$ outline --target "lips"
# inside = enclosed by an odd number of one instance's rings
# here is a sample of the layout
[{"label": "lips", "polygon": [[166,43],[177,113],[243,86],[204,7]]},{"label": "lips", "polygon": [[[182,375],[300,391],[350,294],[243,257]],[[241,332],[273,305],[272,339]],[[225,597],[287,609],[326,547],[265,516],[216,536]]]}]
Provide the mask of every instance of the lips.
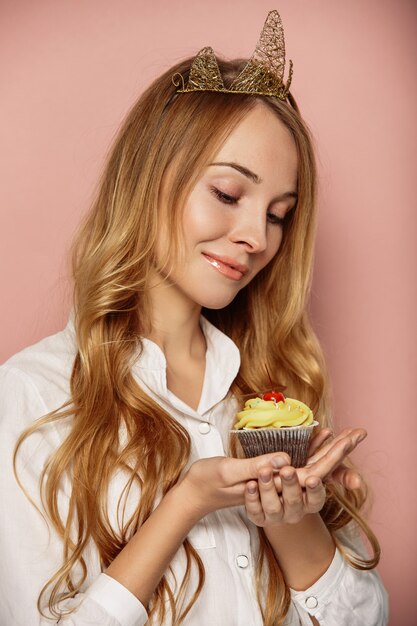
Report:
[{"label": "lips", "polygon": [[232,258],[226,256],[203,252],[204,257],[213,268],[223,275],[233,280],[239,280],[248,273],[249,269],[247,266],[238,262]]}]

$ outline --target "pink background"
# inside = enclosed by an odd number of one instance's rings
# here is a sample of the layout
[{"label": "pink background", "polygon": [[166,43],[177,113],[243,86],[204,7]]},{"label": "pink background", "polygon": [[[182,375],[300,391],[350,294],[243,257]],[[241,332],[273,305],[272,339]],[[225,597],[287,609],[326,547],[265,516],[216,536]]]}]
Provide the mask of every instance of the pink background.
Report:
[{"label": "pink background", "polygon": [[1,140],[0,222],[1,288],[0,361],[32,342],[63,327],[69,310],[70,292],[66,279],[66,256],[75,226],[86,209],[106,151],[130,105],[151,80],[175,62],[207,45],[229,57],[251,54],[268,10],[278,8],[285,24],[288,56],[294,60],[293,91],[316,138],[321,176],[320,222],[312,302],[313,322],[326,350],[333,383],[337,427],[360,425],[367,428],[369,436],[356,456],[373,488],[375,503],[370,519],[384,549],[380,569],[391,596],[391,625],[400,626],[417,623],[416,572],[415,398],[411,395],[416,373],[416,330],[414,308],[416,302],[414,189],[416,156],[416,96],[417,10],[414,0],[280,0],[276,8],[264,0],[212,0],[200,3],[193,0],[88,0],[2,0],[0,7],[0,118]]}]

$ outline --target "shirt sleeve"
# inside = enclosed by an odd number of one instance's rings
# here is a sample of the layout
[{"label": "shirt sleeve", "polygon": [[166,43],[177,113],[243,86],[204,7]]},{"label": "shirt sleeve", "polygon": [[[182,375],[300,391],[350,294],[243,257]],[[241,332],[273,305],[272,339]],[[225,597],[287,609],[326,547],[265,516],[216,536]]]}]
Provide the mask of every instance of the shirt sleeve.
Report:
[{"label": "shirt sleeve", "polygon": [[[102,572],[84,593],[77,594],[74,599],[67,601],[61,608],[65,610],[76,608],[73,612],[59,620],[59,626],[95,626],[99,624],[105,626],[144,626],[147,620],[146,610],[134,595],[122,585]],[[45,622],[41,621],[41,625],[51,625],[49,620]]]},{"label": "shirt sleeve", "polygon": [[[303,591],[291,590],[292,600],[299,614],[307,613],[317,619],[321,626],[386,626],[388,622],[388,597],[379,575],[376,570],[359,570],[354,568],[346,562],[340,551],[336,549],[332,562],[324,575],[309,588]],[[366,556],[364,545],[354,525],[350,524],[347,528],[339,531],[338,535],[342,543],[352,552],[360,556]]]},{"label": "shirt sleeve", "polygon": [[[85,557],[89,576],[81,593],[61,604],[59,608],[63,613],[60,620],[42,617],[37,609],[37,599],[43,586],[62,564],[62,540],[48,524],[39,511],[33,506],[16,481],[13,470],[13,454],[17,440],[22,431],[40,417],[49,412],[30,376],[20,370],[3,366],[0,370],[0,495],[1,499],[0,520],[0,623],[17,626],[58,624],[62,626],[143,626],[147,620],[146,610],[137,598],[122,585],[112,578],[101,572],[97,551],[92,546]],[[52,424],[36,432],[25,441],[18,454],[17,472],[28,495],[40,509],[39,478],[47,459],[60,443],[62,438]],[[58,496],[59,509],[66,511],[69,492],[68,484],[63,483]]]}]

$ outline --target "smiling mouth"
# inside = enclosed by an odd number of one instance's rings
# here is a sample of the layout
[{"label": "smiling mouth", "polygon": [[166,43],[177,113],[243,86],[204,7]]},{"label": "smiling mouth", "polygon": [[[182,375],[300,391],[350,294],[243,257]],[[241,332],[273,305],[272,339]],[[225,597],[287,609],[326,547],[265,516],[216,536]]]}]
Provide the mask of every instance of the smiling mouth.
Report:
[{"label": "smiling mouth", "polygon": [[211,266],[220,273],[230,279],[237,281],[241,280],[245,276],[250,269],[246,266],[238,263],[232,259],[226,257],[212,256],[206,253],[202,253],[204,257]]}]

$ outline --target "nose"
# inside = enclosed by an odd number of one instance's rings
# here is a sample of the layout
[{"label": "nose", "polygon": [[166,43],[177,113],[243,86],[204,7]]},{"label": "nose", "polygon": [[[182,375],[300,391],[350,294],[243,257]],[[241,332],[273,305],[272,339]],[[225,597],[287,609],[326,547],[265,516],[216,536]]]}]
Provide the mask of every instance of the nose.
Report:
[{"label": "nose", "polygon": [[266,213],[264,209],[260,210],[256,210],[252,207],[245,211],[237,212],[229,233],[229,237],[232,242],[240,244],[245,247],[246,251],[254,253],[264,251],[267,246],[267,226]]}]

